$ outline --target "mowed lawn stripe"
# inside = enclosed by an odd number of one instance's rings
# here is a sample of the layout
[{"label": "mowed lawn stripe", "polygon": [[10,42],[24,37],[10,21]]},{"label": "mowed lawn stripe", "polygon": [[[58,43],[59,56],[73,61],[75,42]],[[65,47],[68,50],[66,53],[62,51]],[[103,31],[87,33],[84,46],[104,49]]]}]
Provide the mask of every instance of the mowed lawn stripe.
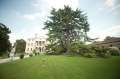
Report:
[{"label": "mowed lawn stripe", "polygon": [[[38,55],[40,56],[36,56],[28,58],[27,58],[20,60],[16,60],[11,62],[0,64],[0,79],[119,79],[120,77],[119,72],[120,74],[120,56],[112,57],[108,59],[102,58],[88,58],[76,56],[72,57],[68,57],[63,55],[57,55],[59,56],[53,55]],[[42,66],[42,59],[45,59],[45,66]]]}]

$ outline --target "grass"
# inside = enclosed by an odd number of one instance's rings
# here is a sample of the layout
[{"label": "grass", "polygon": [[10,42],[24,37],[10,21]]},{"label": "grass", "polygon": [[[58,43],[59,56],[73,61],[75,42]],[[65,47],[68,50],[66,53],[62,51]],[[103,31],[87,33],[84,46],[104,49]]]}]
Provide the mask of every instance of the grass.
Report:
[{"label": "grass", "polygon": [[[1,56],[1,59],[5,59],[5,58],[8,58],[8,54],[6,53]],[[14,57],[18,57],[20,54],[15,54]],[[21,54],[23,54],[21,53]]]},{"label": "grass", "polygon": [[8,54],[6,53],[2,55],[1,58],[1,59],[8,58]]},{"label": "grass", "polygon": [[[16,60],[14,61],[1,64],[0,65],[0,79],[120,79],[120,56],[112,57],[108,59],[102,58],[88,58],[76,56],[72,57],[69,57],[61,55],[57,56],[53,55],[38,55],[40,56],[36,56],[19,60]],[[42,66],[42,59],[45,59],[46,66]]]}]

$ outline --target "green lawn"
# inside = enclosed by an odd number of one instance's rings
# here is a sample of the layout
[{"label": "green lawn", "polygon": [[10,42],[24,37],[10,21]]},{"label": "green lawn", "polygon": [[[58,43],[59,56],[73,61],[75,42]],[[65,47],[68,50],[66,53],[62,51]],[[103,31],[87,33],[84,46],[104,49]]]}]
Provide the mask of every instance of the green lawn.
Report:
[{"label": "green lawn", "polygon": [[1,59],[8,58],[8,54],[6,53],[2,55],[1,58]]},{"label": "green lawn", "polygon": [[[0,64],[0,79],[120,79],[120,56],[112,57],[108,59],[102,58],[88,58],[76,56],[72,57],[63,56],[61,55],[57,56],[53,55],[38,55],[40,56],[36,56],[19,60],[16,60],[11,62]],[[45,59],[46,61],[46,66],[42,66],[42,59]]]}]

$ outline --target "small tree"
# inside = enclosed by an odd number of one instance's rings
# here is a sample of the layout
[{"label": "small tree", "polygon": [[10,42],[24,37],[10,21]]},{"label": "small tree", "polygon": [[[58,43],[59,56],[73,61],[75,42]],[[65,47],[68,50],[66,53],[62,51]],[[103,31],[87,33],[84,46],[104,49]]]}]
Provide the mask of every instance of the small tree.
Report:
[{"label": "small tree", "polygon": [[23,53],[24,50],[25,52],[26,41],[22,39],[17,39],[15,43],[16,45],[16,53]]},{"label": "small tree", "polygon": [[36,50],[34,48],[33,52],[36,56],[37,55]]},{"label": "small tree", "polygon": [[22,54],[19,56],[21,60],[22,59],[24,58],[24,54]]},{"label": "small tree", "polygon": [[36,50],[34,48],[33,53],[36,53]]},{"label": "small tree", "polygon": [[120,55],[120,52],[118,48],[116,47],[110,47],[109,51],[111,55],[118,56]]}]

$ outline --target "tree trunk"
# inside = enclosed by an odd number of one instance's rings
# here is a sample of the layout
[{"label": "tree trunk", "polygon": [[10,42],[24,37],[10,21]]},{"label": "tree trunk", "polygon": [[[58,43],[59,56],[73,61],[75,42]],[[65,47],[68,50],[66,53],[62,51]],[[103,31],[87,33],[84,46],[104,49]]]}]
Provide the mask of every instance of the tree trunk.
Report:
[{"label": "tree trunk", "polygon": [[67,53],[69,53],[70,49],[70,45],[69,47],[70,43],[70,35],[69,31],[70,29],[68,25],[67,26]]}]

